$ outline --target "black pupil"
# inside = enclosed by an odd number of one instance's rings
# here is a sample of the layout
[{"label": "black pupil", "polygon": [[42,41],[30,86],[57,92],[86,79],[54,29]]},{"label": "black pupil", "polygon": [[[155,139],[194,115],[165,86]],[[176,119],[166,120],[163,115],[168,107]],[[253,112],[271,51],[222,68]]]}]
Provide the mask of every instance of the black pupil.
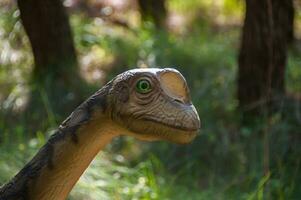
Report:
[{"label": "black pupil", "polygon": [[148,89],[148,83],[145,81],[144,80],[141,84],[141,89],[145,90]]}]

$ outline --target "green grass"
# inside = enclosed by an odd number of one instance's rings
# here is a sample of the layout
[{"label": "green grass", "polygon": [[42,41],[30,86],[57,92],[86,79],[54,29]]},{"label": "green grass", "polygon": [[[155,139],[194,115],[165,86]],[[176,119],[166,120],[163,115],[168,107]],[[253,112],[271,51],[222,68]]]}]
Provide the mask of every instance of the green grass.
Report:
[{"label": "green grass", "polygon": [[[278,114],[251,127],[241,127],[239,119],[241,114],[237,112],[236,87],[237,55],[239,44],[239,28],[232,28],[228,31],[215,31],[207,21],[197,19],[188,27],[188,31],[181,35],[154,30],[152,25],[146,24],[143,28],[135,27],[129,30],[110,25],[97,25],[97,19],[89,19],[77,14],[71,17],[76,47],[80,58],[91,54],[96,64],[93,67],[106,73],[106,80],[129,68],[147,66],[177,67],[184,75],[191,89],[192,97],[202,120],[202,128],[200,136],[190,145],[180,146],[163,142],[149,143],[141,143],[130,138],[117,139],[104,152],[97,156],[71,193],[70,199],[75,200],[89,199],[144,200],[156,199],[161,200],[170,199],[174,200],[231,199],[259,200],[264,199],[298,199],[301,195],[300,152],[300,142],[293,138],[300,138],[300,124],[290,121],[289,117]],[[14,9],[5,12],[1,9],[0,28],[5,34],[0,35],[0,50],[8,44],[12,52],[21,54],[19,59],[1,63],[0,74],[0,89],[1,111],[6,112],[11,106],[18,112],[18,106],[26,97],[26,93],[29,89],[28,78],[33,63],[28,42],[20,25],[18,14]],[[59,121],[52,111],[47,94],[42,91],[41,96],[47,116],[40,122],[48,128],[30,135],[26,133],[27,124],[18,123],[8,128],[0,117],[0,184],[10,179],[37,151],[46,140],[45,138],[56,126]],[[286,73],[286,88],[291,93],[301,93],[300,51],[290,51]],[[263,131],[268,131],[270,144],[270,174],[263,173]],[[190,1],[182,7],[183,1],[173,0],[168,6],[183,13],[193,8],[193,12],[198,12],[199,7],[195,7],[194,1]],[[225,4],[228,10],[234,9],[232,0]],[[86,87],[99,88],[97,84],[91,84]],[[199,1],[201,5],[205,5],[206,1]],[[290,117],[299,113],[291,112]],[[288,109],[289,105],[285,105],[284,110]],[[239,16],[242,10],[236,11]],[[7,54],[10,59],[13,54]]]}]

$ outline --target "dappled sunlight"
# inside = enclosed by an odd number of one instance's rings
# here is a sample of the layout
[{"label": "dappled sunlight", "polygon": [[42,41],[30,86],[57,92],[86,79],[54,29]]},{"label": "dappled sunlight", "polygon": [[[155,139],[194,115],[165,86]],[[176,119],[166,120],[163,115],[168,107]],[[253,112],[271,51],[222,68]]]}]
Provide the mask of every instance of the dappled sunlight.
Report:
[{"label": "dappled sunlight", "polygon": [[[64,0],[64,7],[68,14],[76,56],[75,61],[78,66],[66,67],[62,65],[57,69],[52,65],[48,66],[49,76],[41,77],[50,86],[45,89],[32,79],[35,63],[30,42],[22,24],[16,2],[0,0],[0,185],[6,182],[25,165],[54,132],[58,126],[72,111],[66,106],[74,104],[74,108],[118,74],[132,68],[169,67],[175,68],[183,74],[190,89],[192,101],[200,116],[202,127],[196,138],[191,144],[183,146],[161,142],[144,143],[128,136],[116,139],[102,152],[98,154],[70,194],[71,200],[111,200],[159,200],[246,199],[292,199],[300,194],[301,190],[297,187],[300,181],[300,146],[298,142],[300,138],[301,64],[301,5],[299,1],[295,1],[294,41],[288,45],[287,58],[284,73],[284,93],[271,99],[280,104],[279,110],[269,113],[262,109],[263,115],[256,114],[249,124],[243,124],[243,111],[264,105],[267,100],[263,98],[243,108],[238,97],[238,74],[240,69],[239,60],[243,26],[246,9],[244,1],[240,0],[166,0],[164,5],[167,11],[166,15],[148,16],[144,19],[138,0],[87,0]],[[35,110],[27,110],[31,98],[42,101],[42,106],[34,103]],[[58,91],[63,86],[67,87],[52,98],[49,92]],[[250,39],[250,44],[262,41],[255,37]],[[245,94],[258,94],[252,90],[244,90]],[[34,90],[38,91],[36,96],[31,96]],[[54,82],[48,81],[54,77],[58,77]],[[262,75],[251,76],[255,80]],[[264,60],[262,56],[253,61]]]}]

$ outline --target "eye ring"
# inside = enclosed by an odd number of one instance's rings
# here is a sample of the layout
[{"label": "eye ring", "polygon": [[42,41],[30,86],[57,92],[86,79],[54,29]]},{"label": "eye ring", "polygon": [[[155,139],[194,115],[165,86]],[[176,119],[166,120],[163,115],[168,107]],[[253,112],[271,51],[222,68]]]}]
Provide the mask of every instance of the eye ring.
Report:
[{"label": "eye ring", "polygon": [[139,93],[144,94],[149,93],[152,89],[152,87],[150,81],[146,79],[141,79],[137,81],[136,86],[136,91]]}]

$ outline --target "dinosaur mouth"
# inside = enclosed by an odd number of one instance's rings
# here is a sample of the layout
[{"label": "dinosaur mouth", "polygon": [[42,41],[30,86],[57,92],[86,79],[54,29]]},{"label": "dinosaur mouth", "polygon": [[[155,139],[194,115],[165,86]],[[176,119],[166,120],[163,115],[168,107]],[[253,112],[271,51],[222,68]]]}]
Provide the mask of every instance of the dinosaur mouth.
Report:
[{"label": "dinosaur mouth", "polygon": [[144,118],[142,119],[130,120],[128,124],[127,125],[128,130],[130,130],[136,138],[143,140],[151,141],[160,140],[164,140],[175,143],[182,144],[186,144],[190,142],[195,139],[199,132],[199,128],[198,124],[194,124],[196,125],[191,127],[185,126],[180,126],[173,124],[164,122],[163,120],[151,118]]},{"label": "dinosaur mouth", "polygon": [[152,136],[155,136],[155,138],[159,139],[163,139],[172,142],[180,144],[185,144],[191,142],[198,134],[199,128],[197,127],[191,127],[179,126],[161,121],[153,119],[144,119],[143,121],[147,123],[152,127],[158,127],[158,125],[161,125],[161,128],[150,129],[144,133],[149,136],[149,135],[153,135],[149,137],[154,138]]},{"label": "dinosaur mouth", "polygon": [[157,119],[149,118],[144,119],[147,121],[151,121],[152,122],[161,124],[161,125],[175,129],[176,129],[183,131],[192,132],[196,132],[201,128],[196,126],[194,127],[187,127],[179,125],[167,123],[163,121],[161,121]]}]

